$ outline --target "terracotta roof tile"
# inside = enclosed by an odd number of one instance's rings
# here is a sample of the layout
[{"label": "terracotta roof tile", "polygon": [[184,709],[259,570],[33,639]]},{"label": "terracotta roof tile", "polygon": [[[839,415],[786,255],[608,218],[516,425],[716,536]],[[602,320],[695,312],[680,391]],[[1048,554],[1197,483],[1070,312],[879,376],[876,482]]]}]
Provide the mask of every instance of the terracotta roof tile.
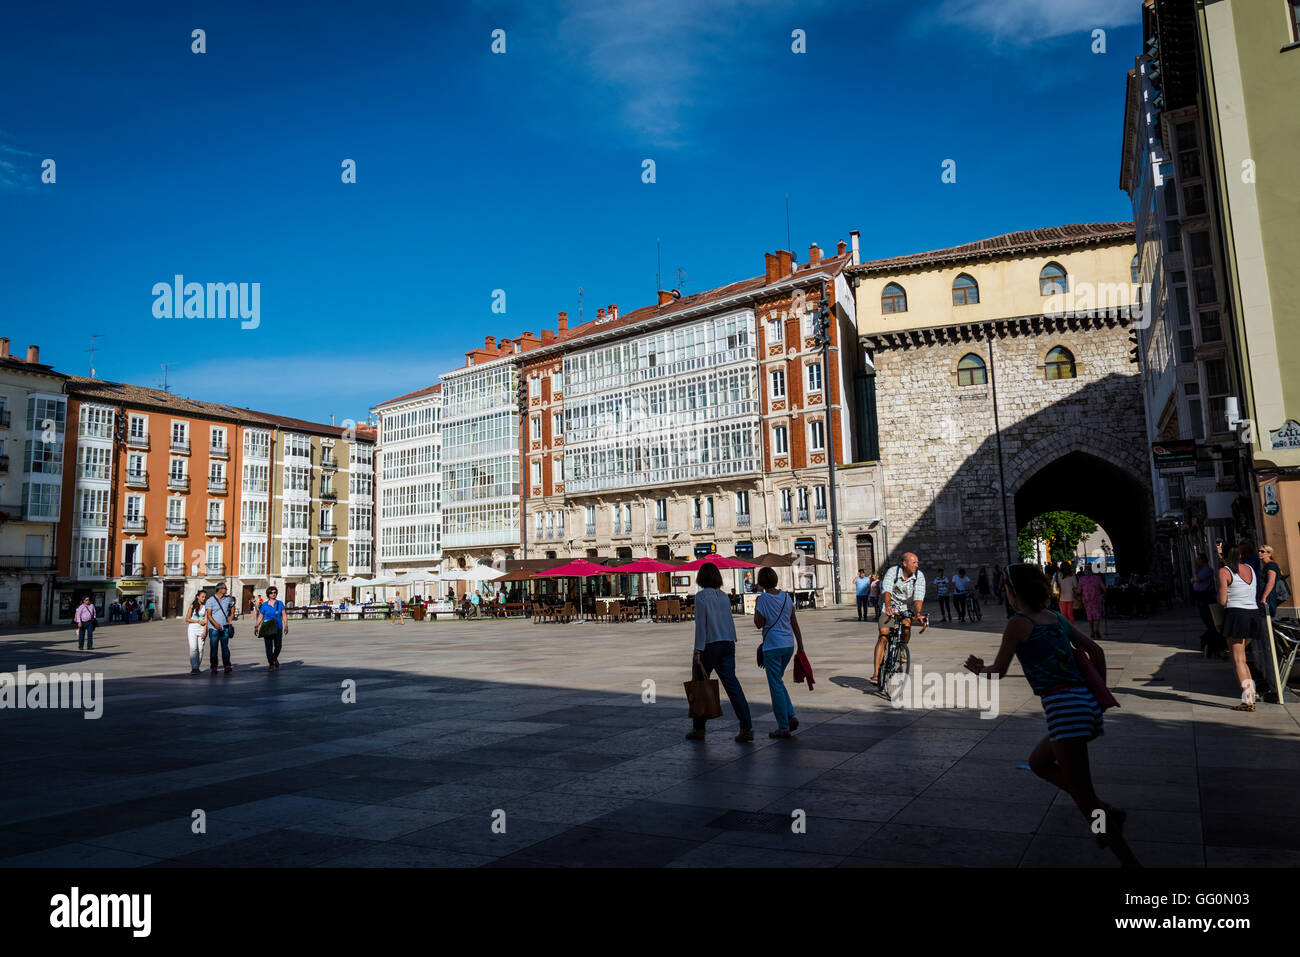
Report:
[{"label": "terracotta roof tile", "polygon": [[409,393],[392,398],[376,404],[374,408],[378,408],[401,401],[435,393],[441,392],[442,388],[442,383],[437,384]]},{"label": "terracotta roof tile", "polygon": [[1092,244],[1134,240],[1134,228],[1132,222],[1111,222],[1107,223],[1084,223],[1018,231],[949,248],[867,261],[849,269],[853,274],[866,275],[937,266],[947,263],[968,262],[1018,256],[1030,253]]}]

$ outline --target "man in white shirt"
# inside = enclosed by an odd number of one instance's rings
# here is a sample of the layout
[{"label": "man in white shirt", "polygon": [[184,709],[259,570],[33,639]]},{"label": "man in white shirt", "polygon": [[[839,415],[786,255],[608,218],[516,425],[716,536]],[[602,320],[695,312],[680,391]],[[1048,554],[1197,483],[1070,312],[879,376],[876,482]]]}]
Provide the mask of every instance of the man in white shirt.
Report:
[{"label": "man in white shirt", "polygon": [[951,582],[954,594],[953,599],[959,622],[966,622],[967,604],[973,581],[967,576],[964,568],[959,568],[957,575],[952,578]]},{"label": "man in white shirt", "polygon": [[919,557],[914,553],[904,553],[901,564],[889,569],[882,580],[880,591],[882,605],[884,610],[879,620],[879,635],[874,657],[873,683],[878,685],[881,665],[890,632],[896,624],[901,624],[904,643],[910,641],[910,619],[901,617],[908,612],[915,618],[921,616],[926,587],[924,575],[919,571]]},{"label": "man in white shirt", "polygon": [[944,573],[944,569],[940,568],[935,581],[938,602],[940,607],[943,623],[951,620],[951,614],[949,593],[951,581]]}]

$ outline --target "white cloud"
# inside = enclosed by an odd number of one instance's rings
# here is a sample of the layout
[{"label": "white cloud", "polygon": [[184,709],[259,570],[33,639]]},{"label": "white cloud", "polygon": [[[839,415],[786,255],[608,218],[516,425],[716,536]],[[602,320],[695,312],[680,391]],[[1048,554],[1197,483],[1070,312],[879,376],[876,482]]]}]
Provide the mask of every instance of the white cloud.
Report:
[{"label": "white cloud", "polygon": [[1027,43],[1077,32],[1089,32],[1096,27],[1106,28],[1138,23],[1142,4],[1137,0],[944,0],[939,9],[938,19],[992,35],[996,39]]}]

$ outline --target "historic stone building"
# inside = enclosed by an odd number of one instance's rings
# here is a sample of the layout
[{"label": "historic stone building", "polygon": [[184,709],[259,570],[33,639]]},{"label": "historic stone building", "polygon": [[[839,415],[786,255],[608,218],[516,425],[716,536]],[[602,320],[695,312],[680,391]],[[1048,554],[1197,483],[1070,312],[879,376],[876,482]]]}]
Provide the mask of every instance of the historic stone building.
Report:
[{"label": "historic stone building", "polygon": [[864,263],[849,271],[857,291],[857,315],[867,370],[868,444],[878,443],[884,492],[883,551],[895,562],[905,550],[917,552],[925,569],[995,568],[1016,558],[1016,530],[1044,511],[1067,508],[1090,516],[1110,534],[1120,571],[1149,568],[1154,530],[1140,375],[1130,356],[1130,313],[1141,309],[1131,275],[1134,246],[1130,223],[1109,223],[1027,230],[948,249]]}]

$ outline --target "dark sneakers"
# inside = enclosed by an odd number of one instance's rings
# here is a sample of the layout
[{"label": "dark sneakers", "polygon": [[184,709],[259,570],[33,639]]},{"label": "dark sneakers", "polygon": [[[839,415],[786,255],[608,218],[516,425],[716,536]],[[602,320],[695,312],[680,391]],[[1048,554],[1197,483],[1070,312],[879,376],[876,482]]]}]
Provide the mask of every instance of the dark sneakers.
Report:
[{"label": "dark sneakers", "polygon": [[705,740],[705,731],[701,730],[693,730],[684,735],[686,740],[699,741]]},{"label": "dark sneakers", "polygon": [[792,715],[789,720],[789,728],[791,732],[796,731],[799,725],[799,721],[796,717]]},{"label": "dark sneakers", "polygon": [[218,671],[218,665],[212,663],[211,668],[211,673],[216,674]]},{"label": "dark sneakers", "polygon": [[224,669],[224,673],[229,675],[232,671],[232,666],[230,665],[226,665]]},{"label": "dark sneakers", "polygon": [[752,728],[747,729],[742,729],[735,738],[735,741],[739,743],[748,743],[753,742],[754,736]]},{"label": "dark sneakers", "polygon": [[200,669],[196,668],[192,668],[190,674],[193,675],[191,676],[200,674]]}]

